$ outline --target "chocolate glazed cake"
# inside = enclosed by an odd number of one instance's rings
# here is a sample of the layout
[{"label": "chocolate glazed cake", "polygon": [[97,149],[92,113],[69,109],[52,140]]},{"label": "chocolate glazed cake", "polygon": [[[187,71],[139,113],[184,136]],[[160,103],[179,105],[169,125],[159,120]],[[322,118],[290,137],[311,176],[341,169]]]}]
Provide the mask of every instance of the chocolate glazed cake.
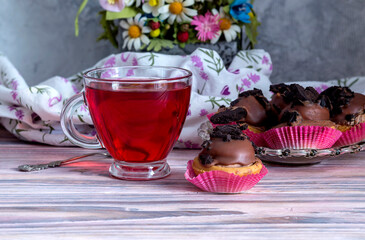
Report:
[{"label": "chocolate glazed cake", "polygon": [[210,118],[211,122],[215,124],[227,124],[232,122],[241,123],[247,123],[249,128],[254,127],[258,131],[263,131],[269,119],[267,114],[269,109],[269,104],[268,100],[264,97],[262,91],[256,88],[253,90],[251,90],[240,93],[238,99],[232,101],[229,107],[221,106],[217,113]]},{"label": "chocolate glazed cake", "polygon": [[225,125],[223,126],[216,126],[210,135],[210,140],[206,140],[202,145],[203,149],[197,158],[196,157],[193,163],[193,169],[197,175],[208,171],[219,170],[242,176],[246,175],[259,173],[262,167],[261,160],[255,157],[255,145],[249,140],[247,136],[243,134],[241,128],[236,125]]},{"label": "chocolate glazed cake", "polygon": [[365,96],[359,93],[355,93],[347,87],[342,87],[334,86],[327,89],[320,94],[321,96],[325,96],[329,98],[331,102],[333,107],[331,113],[331,120],[340,125],[354,126],[354,125],[365,122]]},{"label": "chocolate glazed cake", "polygon": [[270,86],[270,90],[274,93],[270,102],[272,113],[280,124],[275,127],[290,126],[318,126],[316,125],[334,127],[334,123],[330,121],[330,111],[332,106],[328,97],[323,95],[319,95],[317,91],[312,87],[303,88],[303,87],[297,84],[285,85],[287,84],[278,84]]}]

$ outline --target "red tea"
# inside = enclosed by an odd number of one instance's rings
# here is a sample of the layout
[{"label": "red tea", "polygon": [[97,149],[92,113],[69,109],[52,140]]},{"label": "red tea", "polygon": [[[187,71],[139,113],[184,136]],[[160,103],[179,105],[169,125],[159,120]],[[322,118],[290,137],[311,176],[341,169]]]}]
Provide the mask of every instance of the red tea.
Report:
[{"label": "red tea", "polygon": [[[90,113],[98,134],[104,146],[115,160],[131,162],[150,162],[164,159],[171,149],[179,136],[188,110],[191,87],[184,83],[159,83],[151,84],[149,88],[145,88],[141,89],[142,85],[135,84],[118,90],[110,89],[111,84],[103,86],[102,83],[86,87],[85,92]],[[113,88],[118,88],[118,86],[113,86]]]}]

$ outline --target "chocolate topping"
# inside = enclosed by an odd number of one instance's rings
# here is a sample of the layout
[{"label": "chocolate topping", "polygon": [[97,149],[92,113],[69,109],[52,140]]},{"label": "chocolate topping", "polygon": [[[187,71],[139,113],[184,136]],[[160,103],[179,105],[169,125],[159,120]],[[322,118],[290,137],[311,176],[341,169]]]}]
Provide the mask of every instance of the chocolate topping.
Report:
[{"label": "chocolate topping", "polygon": [[301,122],[302,120],[301,115],[296,111],[283,111],[282,118],[281,116],[281,121],[287,123],[288,126],[292,125],[294,123]]},{"label": "chocolate topping", "polygon": [[208,167],[216,165],[229,165],[238,164],[243,166],[247,166],[256,161],[255,156],[255,151],[253,146],[246,135],[244,135],[239,127],[235,125],[225,125],[216,127],[211,135],[211,140],[203,142],[203,149],[199,156],[200,161],[202,165]]},{"label": "chocolate topping", "polygon": [[270,86],[270,90],[274,93],[270,102],[271,106],[272,115],[277,116],[278,123],[285,123],[285,125],[293,126],[294,125],[300,125],[302,121],[310,120],[315,121],[330,120],[330,109],[332,109],[330,101],[328,97],[323,95],[319,95],[317,91],[313,87],[309,87],[305,88],[297,84],[285,85],[287,84],[279,84]]},{"label": "chocolate topping", "polygon": [[365,95],[363,95],[359,93],[354,93],[354,96],[347,104],[341,108],[341,113],[335,115],[330,119],[333,121],[339,124],[344,125],[354,125],[363,122],[365,117],[363,116],[365,113]]},{"label": "chocolate topping", "polygon": [[247,112],[246,109],[242,108],[225,108],[223,111],[221,107],[218,112],[219,113],[214,114],[210,119],[211,122],[215,124],[225,124],[233,122],[240,121],[246,117],[247,116]]},{"label": "chocolate topping", "polygon": [[[318,92],[312,87],[309,87],[305,88],[301,86],[298,84],[294,84],[288,85],[281,83],[282,84],[271,85],[270,87],[270,91],[274,92],[273,98],[276,94],[276,97],[275,101],[278,102],[278,98],[282,97],[282,101],[287,104],[300,105],[301,105],[305,102],[316,102],[319,96]],[[277,107],[279,107],[283,109],[282,105]],[[271,104],[273,104],[272,101]]]},{"label": "chocolate topping", "polygon": [[329,99],[332,105],[331,113],[331,117],[333,117],[337,115],[342,113],[342,107],[348,105],[350,101],[354,98],[354,92],[352,91],[347,87],[344,87],[334,86],[327,89],[320,94],[320,96],[327,96]]},{"label": "chocolate topping", "polygon": [[258,89],[254,89],[240,93],[238,99],[231,102],[231,106],[227,108],[221,107],[216,114],[211,117],[211,122],[217,124],[226,124],[232,122],[244,122],[254,126],[263,126],[267,118],[266,113],[269,107],[269,103],[267,99],[263,96],[262,91]]}]

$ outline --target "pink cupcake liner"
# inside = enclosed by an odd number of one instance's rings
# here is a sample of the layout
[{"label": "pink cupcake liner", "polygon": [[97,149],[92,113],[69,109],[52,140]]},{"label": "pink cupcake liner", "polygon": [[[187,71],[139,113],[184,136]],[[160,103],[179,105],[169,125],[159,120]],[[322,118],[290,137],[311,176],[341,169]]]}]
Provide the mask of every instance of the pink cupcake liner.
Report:
[{"label": "pink cupcake liner", "polygon": [[341,137],[342,133],[341,131],[332,128],[319,126],[294,126],[290,127],[283,127],[269,130],[263,133],[263,136],[268,146],[269,147],[275,149],[289,148],[292,149],[323,149],[332,147],[337,140]]},{"label": "pink cupcake liner", "polygon": [[212,171],[203,173],[196,176],[196,175],[192,167],[193,160],[189,160],[187,166],[187,170],[185,174],[185,179],[204,191],[218,193],[237,193],[249,190],[257,184],[268,172],[264,165],[263,166],[259,174],[252,174],[247,176],[241,177],[240,176],[222,171]]},{"label": "pink cupcake liner", "polygon": [[[252,142],[254,142],[256,146],[262,147],[266,147],[267,145],[262,133],[255,133],[251,131],[248,129],[241,131],[248,136]],[[216,126],[229,125],[233,125],[236,123],[221,124],[215,124],[211,122],[212,126],[215,128]],[[207,117],[209,120],[210,121],[211,116],[212,116],[216,113],[211,113],[207,115]]]},{"label": "pink cupcake liner", "polygon": [[255,133],[251,131],[248,129],[241,131],[248,136],[252,142],[254,142],[256,146],[261,147],[266,147],[267,145],[267,144],[263,136],[264,136],[263,133]]},{"label": "pink cupcake liner", "polygon": [[365,139],[365,122],[360,124],[359,124],[344,132],[343,132],[342,136],[338,139],[334,146],[337,147],[341,146],[345,146],[353,144],[361,141]]}]

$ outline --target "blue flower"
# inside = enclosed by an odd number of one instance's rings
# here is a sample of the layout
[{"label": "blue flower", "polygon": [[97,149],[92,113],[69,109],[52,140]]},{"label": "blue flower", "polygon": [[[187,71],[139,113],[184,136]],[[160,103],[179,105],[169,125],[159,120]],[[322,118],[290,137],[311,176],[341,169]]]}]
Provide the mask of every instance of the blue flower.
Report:
[{"label": "blue flower", "polygon": [[248,14],[250,13],[253,6],[249,3],[247,3],[247,0],[235,0],[230,6],[230,15],[235,19],[242,22],[249,23],[250,23],[250,17]]}]

